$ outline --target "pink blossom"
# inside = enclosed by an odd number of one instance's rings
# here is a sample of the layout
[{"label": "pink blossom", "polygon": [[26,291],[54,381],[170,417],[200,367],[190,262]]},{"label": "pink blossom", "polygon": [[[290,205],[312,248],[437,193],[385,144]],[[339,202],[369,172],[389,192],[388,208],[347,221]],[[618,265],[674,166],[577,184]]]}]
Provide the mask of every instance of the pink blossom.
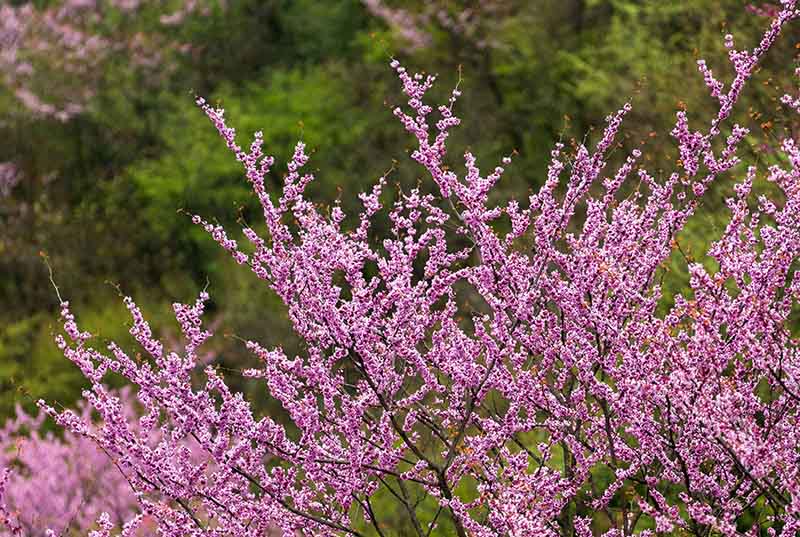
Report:
[{"label": "pink blossom", "polygon": [[[448,136],[457,125],[458,87],[438,106],[427,102],[436,77],[412,72],[392,60],[407,102],[391,111],[415,142],[410,157],[424,169],[426,181],[386,202],[386,176],[359,197],[364,207],[351,226],[340,205],[326,212],[304,194],[314,177],[305,145],[299,142],[287,162],[282,191],[268,193],[265,178],[277,161],[263,152],[263,132],[243,147],[222,110],[196,100],[244,171],[263,212],[264,232],[244,228],[245,246],[222,227],[196,215],[191,218],[240,264],[245,265],[281,299],[303,348],[299,355],[245,341],[260,366],[237,372],[284,408],[283,419],[264,414],[227,383],[221,369],[201,364],[203,344],[213,335],[201,322],[209,294],[173,308],[185,344],[173,351],[155,337],[145,315],[130,297],[124,299],[132,318],[130,332],[142,352],[126,351],[115,343],[96,349],[91,334],[80,329],[67,301],[62,303],[63,332],[56,344],[92,384],[83,397],[100,420],[38,403],[67,432],[90,438],[117,463],[138,495],[140,513],[154,520],[161,536],[261,535],[276,528],[289,535],[361,535],[364,524],[383,536],[388,529],[385,514],[372,508],[378,492],[394,500],[416,536],[426,536],[438,525],[459,536],[591,535],[594,521],[612,525],[604,537],[656,534],[636,524],[643,519],[659,532],[706,535],[796,534],[800,529],[800,351],[791,327],[800,299],[800,148],[792,138],[781,141],[782,161],[761,173],[781,196],[751,195],[760,170],[741,169],[738,153],[748,130],[728,121],[743,89],[786,25],[800,17],[796,0],[785,0],[760,41],[753,49],[736,49],[726,36],[733,75],[725,84],[702,63],[697,66],[719,108],[694,131],[686,111],[678,112],[672,132],[681,161],[661,179],[644,167],[641,152],[633,149],[615,170],[608,162],[632,106],[626,103],[608,117],[596,144],[555,145],[542,187],[528,198],[495,206],[491,193],[514,162],[510,156],[482,171],[474,154],[464,153],[464,173],[457,173],[448,154]],[[687,259],[690,293],[677,295],[663,315],[661,279],[681,231],[715,181],[728,171],[741,175],[728,204],[730,221],[702,258],[716,269]],[[102,384],[111,371],[132,383],[141,417],[131,416],[122,401]],[[8,476],[0,476],[0,514],[8,518]],[[93,536],[110,536],[112,520],[103,514]],[[511,227],[499,232],[495,222],[508,217]]]},{"label": "pink blossom", "polygon": [[0,162],[0,198],[8,196],[13,188],[18,184],[22,177],[21,173],[17,166],[12,162]]}]

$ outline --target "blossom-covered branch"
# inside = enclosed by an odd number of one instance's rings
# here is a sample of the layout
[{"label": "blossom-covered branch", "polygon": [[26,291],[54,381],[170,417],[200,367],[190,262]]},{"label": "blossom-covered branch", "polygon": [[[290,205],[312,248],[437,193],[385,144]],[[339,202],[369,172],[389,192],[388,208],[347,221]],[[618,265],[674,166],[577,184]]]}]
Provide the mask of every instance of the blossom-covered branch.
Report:
[{"label": "blossom-covered branch", "polygon": [[[62,304],[66,335],[57,342],[92,384],[84,397],[101,418],[90,437],[121,466],[139,494],[141,512],[155,520],[162,535],[262,535],[276,527],[290,535],[394,535],[374,500],[388,494],[408,517],[410,532],[427,537],[436,526],[459,536],[534,535],[654,535],[675,532],[694,535],[796,534],[800,529],[800,352],[789,321],[800,297],[800,150],[792,139],[783,140],[784,163],[768,168],[766,176],[780,196],[749,199],[758,170],[747,168],[729,203],[731,222],[707,253],[719,269],[689,264],[691,296],[677,296],[665,316],[657,314],[662,298],[659,275],[676,246],[675,239],[718,176],[741,169],[737,153],[748,129],[727,121],[747,81],[786,25],[800,15],[795,0],[784,0],[758,46],[739,50],[726,35],[733,75],[727,85],[702,61],[697,65],[719,107],[704,129],[692,130],[687,112],[678,112],[673,134],[681,157],[674,172],[659,180],[642,166],[640,150],[633,150],[616,170],[607,164],[630,104],[610,116],[596,145],[579,144],[569,159],[562,144],[555,145],[543,187],[526,201],[494,205],[490,193],[512,163],[513,154],[484,175],[471,152],[464,155],[466,173],[459,177],[446,149],[460,90],[437,108],[426,102],[436,77],[412,73],[392,61],[409,102],[393,112],[417,143],[411,155],[433,180],[385,202],[385,177],[361,197],[363,212],[348,217],[337,204],[325,212],[303,195],[312,177],[304,144],[296,144],[280,194],[267,192],[265,177],[276,161],[262,152],[264,137],[258,132],[248,149],[240,146],[221,109],[197,100],[240,163],[262,207],[266,234],[245,227],[248,248],[198,215],[192,219],[281,298],[306,350],[297,357],[247,341],[262,367],[243,371],[284,407],[290,423],[257,413],[241,393],[232,392],[221,371],[209,365],[197,383],[198,349],[211,335],[200,323],[208,296],[173,307],[187,343],[182,353],[166,351],[131,298],[125,300],[134,320],[131,332],[147,355],[139,359],[112,343],[105,352],[92,347],[90,334],[79,330],[67,303]],[[134,383],[144,416],[133,420],[102,380],[111,371]],[[76,434],[87,434],[88,421],[72,411],[60,412],[40,402],[59,424]],[[386,219],[388,232],[379,238],[374,223]]]}]

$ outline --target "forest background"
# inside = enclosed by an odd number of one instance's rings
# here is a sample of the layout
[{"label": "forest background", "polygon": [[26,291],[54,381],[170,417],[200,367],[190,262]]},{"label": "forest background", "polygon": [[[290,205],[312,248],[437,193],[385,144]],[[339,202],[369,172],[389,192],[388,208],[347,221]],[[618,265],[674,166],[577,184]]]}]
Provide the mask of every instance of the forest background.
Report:
[{"label": "forest background", "polygon": [[[512,197],[540,187],[552,142],[593,139],[607,112],[634,98],[623,147],[641,147],[650,169],[668,168],[677,156],[671,139],[654,133],[669,133],[676,111],[687,105],[701,118],[714,106],[695,63],[701,54],[713,69],[728,64],[722,36],[731,31],[741,43],[754,43],[774,7],[731,0],[534,0],[386,2],[375,0],[245,0],[222,2],[69,1],[10,2],[1,18],[0,145],[0,423],[13,416],[17,403],[31,411],[37,398],[72,405],[86,380],[56,347],[58,300],[47,267],[85,326],[104,338],[128,342],[128,315],[119,292],[134,296],[156,326],[170,326],[171,302],[188,300],[206,285],[212,292],[211,317],[221,337],[209,346],[207,359],[234,373],[253,364],[239,337],[297,350],[285,311],[275,298],[190,221],[184,210],[217,218],[221,224],[255,220],[258,204],[213,128],[194,104],[195,94],[221,104],[244,135],[263,128],[268,152],[288,160],[296,139],[308,143],[314,168],[325,170],[311,186],[313,199],[330,206],[342,191],[362,191],[390,169],[389,181],[407,187],[420,180],[420,169],[406,155],[412,144],[389,110],[403,98],[387,61],[394,56],[410,67],[438,73],[442,96],[459,82],[463,97],[458,106],[470,110],[450,146],[474,151],[480,161],[494,162],[514,148],[518,155],[495,196]],[[780,97],[794,86],[785,59],[795,57],[800,38],[796,27],[790,27],[744,94],[735,120],[772,140],[798,126],[776,120]],[[675,255],[690,257],[719,236],[727,213],[723,201],[732,185],[722,180],[704,200],[711,207],[695,216],[680,237]],[[769,165],[774,159],[771,144],[750,144],[745,164]],[[677,258],[666,283],[673,293],[685,286],[687,278]],[[54,33],[53,21],[81,29],[75,44]],[[236,387],[248,393],[250,385],[242,379]]]}]

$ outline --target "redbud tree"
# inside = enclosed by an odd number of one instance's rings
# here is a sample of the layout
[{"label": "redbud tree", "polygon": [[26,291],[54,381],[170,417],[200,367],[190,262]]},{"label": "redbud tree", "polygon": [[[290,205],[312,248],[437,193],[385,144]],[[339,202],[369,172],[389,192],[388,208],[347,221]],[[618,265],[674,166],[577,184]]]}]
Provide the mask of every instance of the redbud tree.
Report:
[{"label": "redbud tree", "polygon": [[[0,535],[6,536],[14,530],[30,537],[44,536],[48,528],[60,534],[68,534],[72,531],[85,533],[91,529],[100,515],[106,512],[110,520],[118,524],[122,524],[137,513],[138,502],[125,477],[91,437],[66,432],[61,436],[41,430],[47,414],[40,412],[38,416],[30,416],[18,407],[15,418],[9,420],[0,430],[0,468],[14,469],[3,477],[7,491],[3,498],[8,511],[14,513],[13,520],[8,520],[8,528],[0,524]],[[128,416],[135,417],[136,411],[128,391],[123,389],[119,394]],[[84,403],[78,411],[83,419],[90,420],[92,408]]]},{"label": "redbud tree", "polygon": [[[49,117],[65,122],[83,112],[104,83],[103,79],[112,61],[123,58],[130,68],[139,70],[154,82],[160,82],[173,67],[166,60],[170,53],[191,51],[192,43],[180,43],[168,33],[194,14],[208,15],[217,3],[204,0],[151,3],[138,0],[66,0],[59,2],[14,2],[0,6],[0,68],[0,87],[12,94],[31,115]],[[135,20],[156,17],[164,35],[156,31],[146,31]],[[54,77],[59,84],[53,84]]]},{"label": "redbud tree", "polygon": [[[198,376],[198,351],[211,334],[200,321],[209,295],[173,307],[186,342],[180,352],[165,349],[132,299],[124,300],[133,317],[131,332],[143,351],[94,347],[92,335],[79,328],[67,302],[61,304],[65,332],[56,342],[92,384],[83,394],[100,421],[39,403],[66,431],[89,438],[109,454],[137,498],[140,512],[121,529],[128,536],[148,519],[166,536],[257,536],[280,530],[286,535],[396,535],[402,531],[386,523],[388,497],[409,523],[401,534],[474,536],[795,535],[800,531],[800,358],[792,321],[800,294],[800,149],[792,138],[783,140],[781,161],[762,172],[777,194],[755,198],[749,194],[760,171],[742,166],[738,155],[749,130],[727,121],[744,87],[783,29],[800,15],[796,0],[783,0],[759,44],[742,50],[726,35],[733,75],[726,84],[701,60],[698,66],[719,109],[698,131],[690,127],[688,113],[680,110],[672,132],[680,157],[673,172],[657,178],[644,167],[640,150],[632,150],[618,168],[607,164],[630,104],[611,114],[596,146],[554,147],[544,186],[526,200],[496,205],[489,197],[514,154],[485,175],[469,152],[464,157],[466,172],[460,176],[447,158],[447,134],[460,123],[455,114],[458,90],[440,107],[425,103],[435,77],[410,72],[392,60],[408,102],[393,112],[417,143],[411,155],[431,179],[387,202],[385,176],[360,197],[364,211],[348,217],[336,203],[326,211],[303,196],[312,177],[304,144],[297,144],[280,193],[267,192],[265,177],[276,161],[262,152],[264,137],[259,131],[248,148],[239,146],[222,110],[197,100],[240,163],[263,209],[264,226],[243,228],[249,247],[242,246],[220,226],[194,216],[221,246],[279,296],[305,349],[297,357],[252,341],[243,342],[260,361],[260,367],[242,371],[284,408],[286,416],[262,415],[211,365]],[[660,314],[662,266],[676,247],[675,236],[699,209],[713,182],[730,172],[740,176],[728,204],[731,220],[706,254],[718,268],[689,263],[690,290]],[[113,373],[129,380],[143,413],[133,419],[103,380]],[[115,529],[104,515],[94,536],[108,536]],[[800,98],[783,97],[788,113],[800,109]]]}]

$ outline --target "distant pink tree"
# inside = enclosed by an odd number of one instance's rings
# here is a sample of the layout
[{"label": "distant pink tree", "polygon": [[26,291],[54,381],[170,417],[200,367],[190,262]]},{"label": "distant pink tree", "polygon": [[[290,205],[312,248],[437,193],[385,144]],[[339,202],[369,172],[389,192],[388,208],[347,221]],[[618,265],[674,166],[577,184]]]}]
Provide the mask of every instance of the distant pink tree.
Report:
[{"label": "distant pink tree", "polygon": [[759,4],[748,4],[747,7],[748,11],[764,17],[775,17],[780,10],[780,6],[773,3],[763,2]]},{"label": "distant pink tree", "polygon": [[20,180],[20,172],[17,166],[12,162],[0,162],[0,198],[8,196],[12,190]]},{"label": "distant pink tree", "polygon": [[[109,520],[120,525],[138,512],[138,502],[129,484],[114,462],[92,439],[90,435],[77,435],[67,430],[61,438],[52,433],[41,433],[41,426],[46,416],[43,412],[33,418],[18,407],[16,418],[8,421],[0,431],[0,480],[5,491],[3,500],[6,505],[3,513],[8,518],[6,527],[0,526],[0,535],[19,534],[27,536],[44,536],[48,528],[59,534],[66,534],[71,531],[85,533],[91,529],[100,515],[105,512],[109,513]],[[134,401],[127,390],[122,392],[121,398],[128,407],[126,412],[129,418],[135,418],[135,413],[130,405]],[[82,419],[91,421],[91,406],[83,405],[79,413]]]},{"label": "distant pink tree", "polygon": [[[93,406],[81,401],[77,414],[87,427],[78,434],[68,430],[59,435],[43,429],[46,412],[31,416],[18,406],[15,418],[8,420],[0,430],[0,504],[0,536],[21,535],[28,537],[55,535],[85,534],[96,527],[101,518],[111,524],[121,526],[133,518],[135,522],[131,535],[149,535],[154,528],[153,520],[141,514],[140,500],[127,476],[128,468],[99,445],[95,439],[96,427],[92,416]],[[140,417],[137,399],[128,387],[113,393],[119,399],[121,415],[135,426]],[[199,446],[190,439],[184,445],[193,461],[201,460]],[[158,431],[137,437],[145,444],[155,445],[160,441]],[[207,353],[200,357],[201,364],[213,359],[214,353]]]},{"label": "distant pink tree", "polygon": [[0,81],[31,114],[67,121],[82,111],[97,92],[111,58],[123,58],[133,68],[142,69],[151,74],[168,72],[171,66],[167,61],[169,54],[183,50],[190,45],[170,38],[167,32],[149,31],[137,23],[147,13],[155,13],[164,29],[183,23],[190,14],[207,15],[215,5],[224,5],[224,0],[186,0],[179,3],[143,2],[139,0],[66,0],[52,3],[48,7],[38,8],[35,2],[26,2],[16,6],[6,3],[0,7]]},{"label": "distant pink tree", "polygon": [[[275,160],[262,152],[263,134],[242,149],[221,110],[197,100],[240,163],[263,208],[265,235],[248,226],[242,231],[252,247],[245,249],[221,227],[193,216],[238,263],[247,266],[281,298],[305,350],[297,357],[247,341],[262,367],[243,371],[284,407],[288,420],[257,413],[241,393],[233,392],[219,369],[208,365],[198,383],[198,350],[211,335],[200,322],[209,295],[173,307],[187,345],[181,352],[166,351],[131,298],[124,299],[133,317],[131,331],[145,355],[133,355],[112,342],[105,352],[92,346],[92,335],[79,329],[67,302],[61,303],[65,334],[57,343],[92,384],[84,394],[100,421],[39,403],[65,430],[91,439],[115,460],[139,497],[141,513],[153,518],[162,536],[257,536],[277,526],[287,535],[395,535],[375,504],[377,495],[392,497],[416,536],[429,536],[434,528],[460,536],[720,535],[728,537],[800,533],[800,342],[791,331],[800,296],[800,149],[792,138],[782,141],[783,162],[767,168],[765,178],[779,195],[752,197],[757,168],[742,169],[737,153],[749,131],[728,121],[744,86],[785,26],[800,15],[796,0],[784,0],[759,44],[750,50],[739,49],[725,36],[734,75],[726,84],[702,60],[698,66],[719,108],[703,130],[692,129],[686,111],[679,111],[672,133],[680,155],[675,171],[659,180],[646,170],[636,149],[614,170],[606,164],[630,104],[608,117],[606,128],[593,148],[579,144],[571,156],[557,143],[542,188],[524,203],[491,204],[490,193],[513,160],[509,156],[485,175],[467,151],[463,178],[447,157],[447,138],[460,120],[453,114],[459,91],[437,108],[424,102],[435,77],[411,73],[392,60],[409,103],[393,112],[417,142],[412,155],[433,182],[403,193],[385,206],[385,177],[360,197],[364,210],[349,220],[337,203],[327,212],[304,197],[308,156],[301,142],[290,159],[282,193],[268,193],[265,178]],[[691,292],[659,315],[664,264],[676,247],[675,236],[698,210],[711,183],[730,171],[742,175],[728,204],[731,221],[706,253],[718,268],[689,263]],[[130,418],[121,399],[102,384],[111,371],[134,384],[142,418]],[[112,521],[104,516],[94,537],[111,535]],[[389,231],[379,238],[372,223],[386,219]],[[138,516],[122,532],[128,536],[142,519]],[[195,441],[200,462],[185,443]]]},{"label": "distant pink tree", "polygon": [[393,6],[382,0],[361,0],[371,14],[383,20],[391,30],[397,33],[411,50],[430,46],[433,40],[430,29],[437,28],[453,35],[479,49],[491,48],[498,45],[496,38],[498,22],[515,10],[513,0],[480,0],[476,2],[455,2],[440,0],[424,0],[414,8]]}]

